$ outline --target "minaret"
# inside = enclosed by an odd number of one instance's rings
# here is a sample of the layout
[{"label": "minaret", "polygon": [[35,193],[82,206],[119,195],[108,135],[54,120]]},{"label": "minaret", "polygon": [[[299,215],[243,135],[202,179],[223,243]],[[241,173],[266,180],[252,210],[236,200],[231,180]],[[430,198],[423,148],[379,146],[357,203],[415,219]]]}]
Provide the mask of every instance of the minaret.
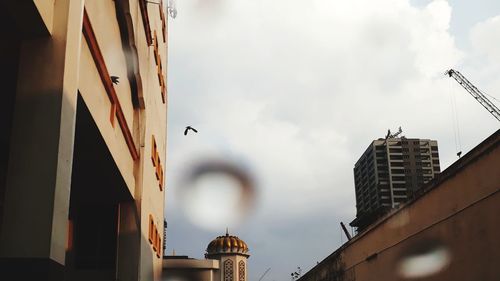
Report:
[{"label": "minaret", "polygon": [[226,236],[220,236],[211,241],[207,247],[205,257],[208,259],[214,259],[219,260],[220,268],[220,274],[218,279],[214,278],[214,280],[221,281],[247,281],[247,260],[250,255],[248,253],[248,247],[246,243],[236,236],[229,235],[228,229],[226,227]]}]

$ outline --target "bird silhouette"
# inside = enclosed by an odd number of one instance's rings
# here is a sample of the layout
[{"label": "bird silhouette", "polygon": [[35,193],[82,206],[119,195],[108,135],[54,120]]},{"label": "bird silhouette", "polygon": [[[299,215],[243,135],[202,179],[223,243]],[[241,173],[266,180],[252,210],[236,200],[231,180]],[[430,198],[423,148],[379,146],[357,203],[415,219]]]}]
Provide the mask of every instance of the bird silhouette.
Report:
[{"label": "bird silhouette", "polygon": [[111,77],[110,76],[112,83],[116,85],[119,84],[119,77],[117,76],[112,76]]},{"label": "bird silhouette", "polygon": [[196,129],[190,126],[187,126],[184,131],[184,135],[187,135],[188,131],[191,130],[195,132],[196,134],[198,131]]}]

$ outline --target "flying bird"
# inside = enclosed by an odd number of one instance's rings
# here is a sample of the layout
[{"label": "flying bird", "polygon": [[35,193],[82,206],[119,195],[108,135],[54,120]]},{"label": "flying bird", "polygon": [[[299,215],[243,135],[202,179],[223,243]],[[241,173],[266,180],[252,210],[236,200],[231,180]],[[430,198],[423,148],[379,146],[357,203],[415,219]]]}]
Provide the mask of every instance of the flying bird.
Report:
[{"label": "flying bird", "polygon": [[188,131],[191,130],[195,132],[196,134],[198,131],[196,129],[190,126],[188,126],[185,128],[184,135],[187,135]]},{"label": "flying bird", "polygon": [[112,76],[111,77],[110,76],[112,83],[116,85],[119,84],[119,77],[117,76]]}]

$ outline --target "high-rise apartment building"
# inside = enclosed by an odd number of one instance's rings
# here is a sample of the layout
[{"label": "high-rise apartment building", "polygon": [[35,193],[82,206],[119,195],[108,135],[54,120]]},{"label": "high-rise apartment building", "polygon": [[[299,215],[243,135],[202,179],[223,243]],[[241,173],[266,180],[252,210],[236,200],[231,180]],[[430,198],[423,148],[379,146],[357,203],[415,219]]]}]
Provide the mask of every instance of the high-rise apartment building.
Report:
[{"label": "high-rise apartment building", "polygon": [[416,191],[440,172],[439,159],[437,141],[426,139],[406,138],[397,138],[379,139],[372,142],[355,165],[354,171],[357,217],[350,225],[357,227],[358,231],[362,230],[377,218],[388,210],[397,206],[412,197]]},{"label": "high-rise apartment building", "polygon": [[166,85],[167,43],[167,7],[163,0],[25,0],[21,1],[0,1],[0,57],[2,72],[0,79],[2,97],[0,111],[0,280],[86,280],[161,281],[162,263],[165,179],[167,90]]}]

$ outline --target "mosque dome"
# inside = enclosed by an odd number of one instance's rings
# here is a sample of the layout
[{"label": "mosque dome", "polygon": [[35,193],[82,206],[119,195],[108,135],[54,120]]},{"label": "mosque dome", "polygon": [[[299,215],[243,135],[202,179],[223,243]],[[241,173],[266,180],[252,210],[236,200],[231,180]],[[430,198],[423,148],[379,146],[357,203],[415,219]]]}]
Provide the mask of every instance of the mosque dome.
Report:
[{"label": "mosque dome", "polygon": [[241,254],[247,256],[249,250],[247,244],[242,240],[236,236],[229,235],[227,231],[225,236],[219,236],[210,242],[207,247],[206,252],[206,256],[209,256],[221,254]]}]

